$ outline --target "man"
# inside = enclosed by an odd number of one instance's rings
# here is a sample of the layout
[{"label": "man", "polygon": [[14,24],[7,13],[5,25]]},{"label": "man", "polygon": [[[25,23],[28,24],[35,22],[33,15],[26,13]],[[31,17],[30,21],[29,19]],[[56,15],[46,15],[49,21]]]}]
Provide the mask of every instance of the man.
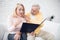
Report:
[{"label": "man", "polygon": [[[32,5],[31,12],[26,14],[29,18],[29,23],[40,24],[43,19],[42,13],[40,11],[40,6],[38,5]],[[27,33],[28,37],[27,35],[27,40],[36,40],[35,39],[36,36],[41,37],[45,40],[49,40],[50,37],[51,40],[52,40],[53,35],[51,38],[50,36],[51,35],[47,32],[40,29],[44,26],[43,25],[42,23],[38,28],[37,27],[35,31],[28,34]],[[48,35],[47,37],[45,36]],[[47,35],[47,33],[48,33],[48,34]],[[49,38],[48,37],[49,35]],[[30,38],[31,39],[29,39],[29,38]]]}]

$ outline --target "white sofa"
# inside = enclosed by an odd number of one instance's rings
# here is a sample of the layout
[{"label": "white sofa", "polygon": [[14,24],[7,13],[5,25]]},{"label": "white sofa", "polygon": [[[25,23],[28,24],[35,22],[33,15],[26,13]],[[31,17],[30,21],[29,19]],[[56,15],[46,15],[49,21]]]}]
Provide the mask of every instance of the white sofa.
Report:
[{"label": "white sofa", "polygon": [[55,36],[55,40],[59,40],[60,38],[58,38],[59,33],[58,29],[59,31],[60,23],[57,23],[49,21],[46,20],[44,23],[44,27],[41,29],[48,32],[54,35]]},{"label": "white sofa", "polygon": [[7,40],[8,31],[7,30],[7,26],[5,26],[1,24],[0,25],[0,40]]},{"label": "white sofa", "polygon": [[[57,40],[58,27],[60,26],[60,24],[48,21],[45,21],[44,23],[44,27],[41,29],[48,32],[54,35],[56,39]],[[7,40],[7,39],[9,32],[7,30],[7,26],[1,25],[0,23],[0,40]],[[36,37],[36,40],[45,40],[39,37]]]}]

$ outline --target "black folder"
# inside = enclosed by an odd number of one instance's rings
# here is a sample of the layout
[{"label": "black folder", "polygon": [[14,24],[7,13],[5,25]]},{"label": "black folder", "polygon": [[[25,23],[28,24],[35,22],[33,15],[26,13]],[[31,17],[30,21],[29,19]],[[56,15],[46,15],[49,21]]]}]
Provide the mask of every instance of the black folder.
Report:
[{"label": "black folder", "polygon": [[46,17],[40,24],[36,24],[30,23],[24,23],[23,22],[22,27],[20,31],[20,32],[24,33],[28,33],[32,32],[43,23],[46,19]]},{"label": "black folder", "polygon": [[23,33],[24,32],[25,33],[29,33],[34,31],[39,25],[39,24],[27,23],[23,23],[22,26],[21,30],[19,31]]}]

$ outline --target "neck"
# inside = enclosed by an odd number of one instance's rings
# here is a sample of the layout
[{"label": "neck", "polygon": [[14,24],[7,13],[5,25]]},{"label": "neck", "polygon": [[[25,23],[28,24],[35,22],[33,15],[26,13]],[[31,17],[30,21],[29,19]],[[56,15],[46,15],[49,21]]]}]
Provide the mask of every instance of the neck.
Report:
[{"label": "neck", "polygon": [[17,15],[17,17],[21,17],[24,18],[24,16]]}]

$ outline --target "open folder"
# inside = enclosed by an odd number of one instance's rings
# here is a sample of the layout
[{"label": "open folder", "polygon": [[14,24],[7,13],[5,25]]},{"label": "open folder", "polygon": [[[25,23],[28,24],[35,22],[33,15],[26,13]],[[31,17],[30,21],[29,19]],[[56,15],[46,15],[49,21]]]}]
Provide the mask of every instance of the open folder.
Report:
[{"label": "open folder", "polygon": [[20,31],[20,32],[24,33],[28,33],[32,32],[43,23],[46,19],[44,19],[40,24],[36,24],[30,23],[24,23],[23,22],[22,27]]}]

